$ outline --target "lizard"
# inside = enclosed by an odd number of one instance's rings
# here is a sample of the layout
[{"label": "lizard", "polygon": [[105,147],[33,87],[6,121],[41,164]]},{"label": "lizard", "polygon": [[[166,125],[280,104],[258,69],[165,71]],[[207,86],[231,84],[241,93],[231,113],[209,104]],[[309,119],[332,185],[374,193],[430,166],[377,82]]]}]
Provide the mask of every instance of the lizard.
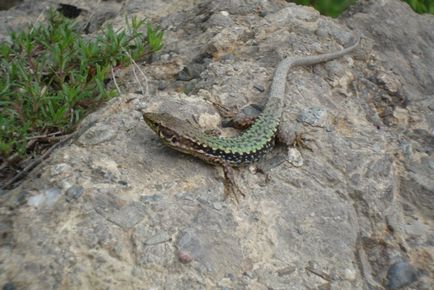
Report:
[{"label": "lizard", "polygon": [[332,60],[343,56],[351,52],[359,45],[361,35],[357,35],[353,44],[339,51],[316,55],[297,57],[287,57],[280,61],[275,70],[269,92],[269,97],[264,109],[251,126],[236,136],[226,138],[206,133],[187,121],[179,119],[167,113],[143,112],[143,118],[146,123],[160,138],[165,144],[176,150],[199,158],[209,163],[223,167],[225,182],[225,195],[232,193],[238,203],[237,192],[244,196],[235,184],[232,167],[239,167],[257,161],[272,150],[274,146],[282,116],[287,74],[290,68],[297,66],[308,66]]}]

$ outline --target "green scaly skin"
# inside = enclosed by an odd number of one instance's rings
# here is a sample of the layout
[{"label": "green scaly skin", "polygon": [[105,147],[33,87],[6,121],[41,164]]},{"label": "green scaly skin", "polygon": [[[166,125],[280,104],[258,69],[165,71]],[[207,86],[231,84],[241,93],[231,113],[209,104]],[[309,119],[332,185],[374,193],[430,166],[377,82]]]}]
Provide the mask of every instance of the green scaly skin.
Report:
[{"label": "green scaly skin", "polygon": [[227,138],[219,137],[206,134],[190,123],[179,119],[166,113],[155,113],[147,112],[143,114],[144,121],[148,124],[151,129],[156,132],[165,144],[181,152],[195,156],[213,164],[218,164],[223,166],[226,180],[229,184],[229,188],[235,195],[234,188],[238,190],[233,180],[231,166],[238,166],[245,165],[260,159],[273,148],[281,118],[283,107],[283,98],[285,94],[286,77],[288,72],[291,67],[304,65],[312,65],[332,60],[341,57],[355,49],[358,45],[361,37],[357,36],[355,43],[349,47],[336,52],[312,56],[296,57],[288,57],[282,60],[276,68],[270,89],[270,93],[268,101],[263,111],[255,121],[252,126],[245,130],[238,136]]}]

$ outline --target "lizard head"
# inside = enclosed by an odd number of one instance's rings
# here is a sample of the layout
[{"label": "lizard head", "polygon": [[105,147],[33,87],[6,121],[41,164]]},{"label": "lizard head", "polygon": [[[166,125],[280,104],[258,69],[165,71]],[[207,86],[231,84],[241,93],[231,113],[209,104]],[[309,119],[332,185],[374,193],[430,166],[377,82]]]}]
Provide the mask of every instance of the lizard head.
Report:
[{"label": "lizard head", "polygon": [[149,127],[159,136],[162,141],[171,147],[181,151],[187,145],[191,145],[196,142],[195,134],[191,123],[177,118],[167,113],[163,113],[145,112],[143,115],[144,120]]}]

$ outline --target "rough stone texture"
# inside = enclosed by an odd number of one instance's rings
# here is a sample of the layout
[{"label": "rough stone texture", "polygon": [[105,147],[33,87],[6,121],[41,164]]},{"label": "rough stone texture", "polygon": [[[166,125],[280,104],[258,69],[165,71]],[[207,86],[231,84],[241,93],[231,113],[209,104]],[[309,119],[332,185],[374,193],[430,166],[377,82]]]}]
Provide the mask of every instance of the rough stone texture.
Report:
[{"label": "rough stone texture", "polygon": [[[378,289],[411,283],[405,289],[431,289],[434,284],[434,209],[434,74],[434,16],[414,14],[402,1],[360,1],[338,21],[321,16],[313,9],[279,1],[157,1],[130,0],[118,2],[120,13],[150,17],[165,29],[165,48],[142,68],[148,79],[146,96],[126,93],[83,121],[93,125],[73,143],[58,150],[17,188],[0,197],[0,280],[4,289]],[[326,64],[294,69],[288,77],[284,126],[288,131],[302,131],[313,140],[309,144],[313,151],[304,150],[298,167],[286,161],[269,167],[265,175],[240,168],[236,173],[237,183],[246,196],[238,205],[224,198],[221,172],[198,160],[166,148],[144,123],[138,110],[165,111],[197,123],[205,129],[216,129],[221,119],[211,102],[218,102],[229,108],[240,108],[251,103],[261,103],[267,95],[257,87],[268,88],[275,65],[286,55],[305,55],[337,50],[351,41],[351,33],[344,24],[364,34],[361,46],[352,54]],[[6,13],[25,15],[29,0],[14,9],[0,13],[1,23],[8,23]],[[127,73],[125,92],[141,90],[132,73]],[[403,269],[412,273],[405,281],[396,274]],[[176,78],[181,71],[196,72],[183,80]],[[109,20],[122,26],[123,14]],[[396,266],[404,260],[405,268]]]}]

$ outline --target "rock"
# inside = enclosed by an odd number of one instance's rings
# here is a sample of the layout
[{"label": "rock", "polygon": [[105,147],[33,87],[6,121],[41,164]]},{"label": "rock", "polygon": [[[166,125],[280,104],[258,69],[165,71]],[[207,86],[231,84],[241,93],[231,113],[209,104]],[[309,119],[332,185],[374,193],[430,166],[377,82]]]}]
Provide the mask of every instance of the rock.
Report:
[{"label": "rock", "polygon": [[85,189],[81,186],[74,185],[67,189],[67,190],[65,194],[66,199],[69,203],[70,202],[79,198],[84,190]]},{"label": "rock", "polygon": [[234,24],[233,20],[231,19],[230,14],[226,11],[220,11],[219,13],[215,13],[212,15],[211,16],[207,22],[208,26],[212,28],[216,26],[219,27],[226,27]]},{"label": "rock", "polygon": [[296,167],[301,167],[303,164],[303,158],[300,152],[300,151],[295,148],[289,148],[288,150],[287,159],[289,163]]},{"label": "rock", "polygon": [[[98,10],[95,3],[74,0],[71,4],[83,10],[77,18],[85,22],[91,11],[100,11],[91,29],[111,23],[116,27],[124,26],[124,15],[146,16],[164,29],[164,48],[147,63],[138,62],[147,78],[148,96],[126,94],[114,99],[83,120],[79,138],[56,150],[16,188],[0,193],[0,286],[18,288],[27,284],[36,289],[84,289],[91,285],[97,288],[172,289],[375,289],[404,287],[410,290],[431,289],[433,284],[434,218],[432,201],[434,164],[433,159],[432,92],[434,59],[433,16],[415,15],[403,1],[359,1],[338,19],[330,20],[311,8],[281,1],[248,0],[152,1],[148,0],[108,1],[112,6]],[[241,111],[253,119],[266,101],[275,67],[283,57],[309,55],[338,50],[350,43],[353,36],[351,29],[364,34],[356,51],[330,63],[291,68],[287,79],[281,128],[287,132],[289,143],[299,136],[308,136],[311,150],[289,148],[292,164],[285,162],[287,147],[279,145],[263,161],[266,167],[253,174],[246,168],[234,169],[234,181],[245,195],[237,204],[225,196],[222,170],[165,146],[143,121],[140,110],[170,113],[205,131],[213,130],[224,136],[238,135],[239,130],[224,127],[214,104],[219,104],[229,112]],[[10,25],[17,28],[26,23],[33,23],[49,2],[24,0],[18,7],[0,13],[0,34]],[[133,92],[139,88],[133,74],[121,88]],[[188,67],[187,81],[176,80],[183,67]],[[397,262],[396,257],[405,257],[407,262]]]},{"label": "rock", "polygon": [[389,289],[399,289],[404,287],[412,283],[417,280],[418,275],[417,274],[417,270],[411,265],[405,262],[400,261],[391,265],[387,273],[387,279],[388,281],[386,287]]},{"label": "rock", "polygon": [[200,77],[200,73],[204,70],[204,66],[203,65],[194,63],[188,66],[184,67],[182,71],[178,73],[177,78],[177,80],[184,81],[189,81],[193,79],[198,78]]},{"label": "rock", "polygon": [[117,133],[116,129],[111,126],[107,124],[100,124],[94,127],[93,127],[88,130],[79,138],[78,142],[83,145],[95,145],[110,141],[111,140],[115,137]]},{"label": "rock", "polygon": [[190,263],[193,259],[193,256],[187,251],[182,251],[182,250],[178,252],[178,258],[181,263],[186,264]]},{"label": "rock", "polygon": [[15,285],[13,284],[15,283],[11,283],[9,282],[5,284],[4,284],[2,288],[2,290],[15,290],[17,289]]},{"label": "rock", "polygon": [[327,125],[327,111],[323,108],[307,108],[301,113],[297,119],[298,121],[303,122],[309,125],[319,127],[326,127]]},{"label": "rock", "polygon": [[49,207],[53,206],[60,196],[61,193],[59,188],[50,188],[30,197],[29,197],[27,202],[29,206],[38,207],[45,206]]}]

